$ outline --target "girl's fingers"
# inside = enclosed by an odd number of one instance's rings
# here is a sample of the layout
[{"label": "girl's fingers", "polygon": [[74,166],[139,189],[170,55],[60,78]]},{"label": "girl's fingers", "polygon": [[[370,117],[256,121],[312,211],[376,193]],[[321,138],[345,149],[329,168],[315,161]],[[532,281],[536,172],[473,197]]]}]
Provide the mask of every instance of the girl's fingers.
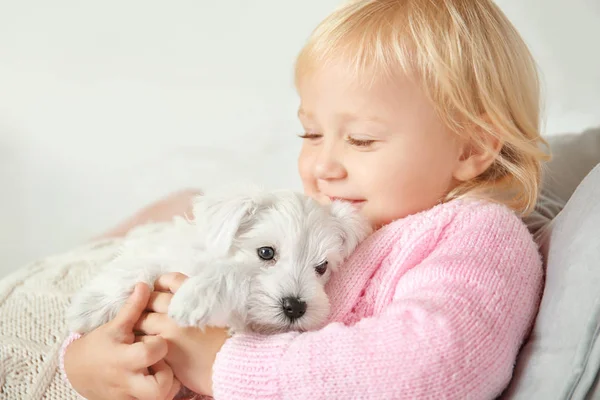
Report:
[{"label": "girl's fingers", "polygon": [[162,275],[155,281],[154,285],[156,291],[169,291],[174,294],[188,277],[181,273],[173,272]]},{"label": "girl's fingers", "polygon": [[152,366],[153,374],[151,375],[146,375],[139,373],[131,377],[130,384],[130,393],[138,399],[142,400],[151,399],[153,400],[158,398],[165,399],[173,389],[174,375],[171,369],[164,360],[160,360]]},{"label": "girl's fingers", "polygon": [[175,378],[172,370],[168,364],[163,360],[161,360],[156,363],[152,365],[153,375],[146,375],[145,378],[149,383],[150,385],[154,385],[159,388],[160,393],[165,398],[171,390],[173,386],[173,382]]},{"label": "girl's fingers", "polygon": [[150,294],[150,298],[146,307],[146,311],[153,311],[153,312],[166,314],[171,300],[174,294],[159,291],[155,291]]},{"label": "girl's fingers", "polygon": [[171,389],[168,394],[166,398],[169,400],[172,400],[177,395],[181,388],[181,384],[174,376],[172,384]]},{"label": "girl's fingers", "polygon": [[143,313],[142,315],[135,324],[133,328],[134,331],[141,332],[147,335],[159,335],[165,332],[172,323],[169,318],[167,314],[150,312],[148,313]]},{"label": "girl's fingers", "polygon": [[168,345],[166,340],[159,336],[142,336],[140,337],[136,337],[136,342],[128,346],[124,355],[124,362],[128,363],[132,370],[139,370],[147,368],[155,364],[161,360],[167,355],[168,349]]},{"label": "girl's fingers", "polygon": [[138,283],[124,305],[119,311],[113,321],[115,327],[120,335],[129,335],[133,330],[134,325],[139,319],[146,307],[150,294],[150,289],[145,283]]}]

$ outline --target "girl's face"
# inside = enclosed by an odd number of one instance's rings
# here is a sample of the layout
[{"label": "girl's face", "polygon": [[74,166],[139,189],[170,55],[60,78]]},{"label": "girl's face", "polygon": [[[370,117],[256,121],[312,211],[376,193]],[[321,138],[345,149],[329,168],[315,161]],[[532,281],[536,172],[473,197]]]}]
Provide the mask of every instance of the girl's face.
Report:
[{"label": "girl's face", "polygon": [[462,146],[456,135],[450,133],[436,115],[431,104],[414,84],[405,79],[376,82],[368,89],[358,86],[344,68],[332,66],[323,69],[310,76],[300,80],[298,87],[301,103],[298,115],[305,130],[304,140],[298,162],[299,171],[305,192],[324,204],[338,198],[353,202],[369,220],[375,229],[396,219],[428,209],[440,202],[457,183],[456,174],[461,167]]}]

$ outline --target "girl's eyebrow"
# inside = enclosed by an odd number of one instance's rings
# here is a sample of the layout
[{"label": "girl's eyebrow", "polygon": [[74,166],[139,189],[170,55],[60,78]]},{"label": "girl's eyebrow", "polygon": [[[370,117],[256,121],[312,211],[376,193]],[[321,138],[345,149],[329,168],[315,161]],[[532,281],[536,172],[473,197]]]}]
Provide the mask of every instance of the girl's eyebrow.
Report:
[{"label": "girl's eyebrow", "polygon": [[339,113],[338,118],[342,121],[346,123],[355,122],[364,122],[381,124],[385,124],[386,122],[385,120],[377,116],[373,115],[362,115],[358,116],[354,113]]},{"label": "girl's eyebrow", "polygon": [[[386,121],[376,116],[357,117],[356,114],[345,112],[342,113],[338,113],[337,116],[342,122],[346,123],[358,121],[363,122],[371,122],[385,125]],[[299,118],[309,119],[313,119],[313,114],[308,112],[301,108],[300,107],[297,113]]]}]

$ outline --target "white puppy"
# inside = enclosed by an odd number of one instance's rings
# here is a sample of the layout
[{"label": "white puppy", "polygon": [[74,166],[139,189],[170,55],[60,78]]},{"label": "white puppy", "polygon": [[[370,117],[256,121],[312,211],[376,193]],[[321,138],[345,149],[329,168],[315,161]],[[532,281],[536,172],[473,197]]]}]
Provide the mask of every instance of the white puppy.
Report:
[{"label": "white puppy", "polygon": [[198,197],[193,205],[194,220],[176,219],[171,227],[162,234],[126,241],[119,255],[73,297],[67,316],[69,328],[80,333],[88,332],[112,319],[123,305],[137,282],[144,282],[152,288],[157,277],[168,272],[181,272],[189,277],[172,298],[167,314],[182,326],[207,326],[228,327],[232,330],[271,333],[293,330],[303,331],[319,328],[329,315],[329,302],[323,286],[340,264],[370,232],[369,226],[350,204],[339,202],[324,206],[301,194],[290,191],[263,191],[256,189],[239,193],[223,193]]}]

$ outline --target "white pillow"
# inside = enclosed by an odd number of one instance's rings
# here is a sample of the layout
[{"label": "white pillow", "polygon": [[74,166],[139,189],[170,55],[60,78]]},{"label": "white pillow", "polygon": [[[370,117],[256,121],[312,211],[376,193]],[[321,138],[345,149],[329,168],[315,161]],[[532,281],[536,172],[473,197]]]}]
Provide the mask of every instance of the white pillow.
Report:
[{"label": "white pillow", "polygon": [[546,225],[559,213],[582,180],[600,161],[600,127],[577,134],[566,134],[547,138],[552,154],[552,159],[544,168],[542,187],[541,193],[534,212],[524,219],[531,232],[535,235],[539,229]]},{"label": "white pillow", "polygon": [[581,183],[564,208],[555,219],[539,231],[540,249],[546,261],[546,272],[545,287],[538,315],[531,335],[520,353],[512,381],[503,399],[545,399],[584,399],[593,388],[600,365],[600,342],[597,337],[600,332],[600,164]]},{"label": "white pillow", "polygon": [[531,336],[525,344],[519,356],[512,381],[502,398],[514,400],[521,399],[571,399],[600,398],[600,384],[597,379],[600,366],[600,343],[597,339],[600,328],[600,166],[593,167],[600,163],[600,129],[591,129],[579,135],[568,135],[552,137],[548,140],[553,154],[553,159],[546,168],[542,192],[534,213],[525,220],[538,242],[546,267],[546,284],[538,315]]}]

